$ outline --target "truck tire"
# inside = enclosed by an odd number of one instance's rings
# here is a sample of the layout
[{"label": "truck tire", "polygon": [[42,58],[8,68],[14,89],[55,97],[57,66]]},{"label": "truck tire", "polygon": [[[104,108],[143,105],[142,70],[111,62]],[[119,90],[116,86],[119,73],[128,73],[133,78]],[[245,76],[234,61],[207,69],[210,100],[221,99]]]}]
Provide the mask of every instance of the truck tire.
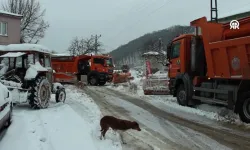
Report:
[{"label": "truck tire", "polygon": [[89,80],[89,84],[93,86],[97,86],[98,84],[98,77],[94,76],[90,76]]},{"label": "truck tire", "polygon": [[100,84],[98,85],[102,86],[106,84],[106,81],[103,81],[98,83]]},{"label": "truck tire", "polygon": [[182,84],[178,87],[177,92],[177,96],[176,94],[178,104],[183,106],[187,106],[188,104],[188,100],[187,91],[185,89],[183,84]]},{"label": "truck tire", "polygon": [[36,109],[46,108],[48,107],[51,96],[51,86],[47,78],[45,77],[38,77],[34,82],[31,88],[30,94],[28,100],[29,98],[29,103],[31,107],[31,108]]},{"label": "truck tire", "polygon": [[239,116],[242,121],[246,123],[250,123],[250,93],[245,93],[247,94],[243,96],[242,99],[239,104]]},{"label": "truck tire", "polygon": [[64,104],[66,97],[66,93],[64,88],[60,88],[62,89],[58,89],[56,92],[55,97],[57,104],[59,102],[63,102]]}]

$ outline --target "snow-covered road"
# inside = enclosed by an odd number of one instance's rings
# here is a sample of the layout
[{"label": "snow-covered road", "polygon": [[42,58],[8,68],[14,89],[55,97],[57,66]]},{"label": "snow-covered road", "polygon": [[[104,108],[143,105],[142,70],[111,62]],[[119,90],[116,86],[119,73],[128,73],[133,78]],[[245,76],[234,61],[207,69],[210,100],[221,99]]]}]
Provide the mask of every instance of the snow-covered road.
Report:
[{"label": "snow-covered road", "polygon": [[[153,103],[146,97],[138,97],[129,93],[125,93],[115,90],[109,86],[100,87],[90,86],[79,89],[70,85],[66,85],[67,95],[66,103],[55,103],[55,100],[53,99],[48,109],[38,110],[31,110],[28,105],[20,105],[15,107],[13,114],[13,122],[4,134],[0,135],[0,150],[70,150],[79,150],[83,149],[94,150],[126,150],[130,149],[135,150],[141,149],[146,150],[169,150],[174,149],[187,150],[212,149],[210,150],[245,149],[250,149],[250,136],[248,128],[237,128],[238,126],[228,124],[224,125],[219,123],[215,120],[209,119],[209,114],[206,118],[194,113],[188,114],[193,110],[178,111],[178,107],[170,107],[163,103],[159,104]],[[99,124],[100,118],[105,115],[113,115],[122,119],[135,120],[139,123],[142,130],[141,132],[131,130],[121,133],[121,137],[111,130],[106,133],[106,140],[100,140],[100,126]],[[126,144],[121,144],[121,140],[125,142]],[[181,117],[175,116],[180,115]]]},{"label": "snow-covered road", "polygon": [[[85,94],[75,88],[72,87],[67,89],[67,99],[65,104],[61,103],[56,104],[54,100],[51,103],[49,109],[37,110],[31,110],[28,105],[15,106],[13,114],[13,121],[11,125],[3,135],[2,139],[0,142],[0,150],[80,150],[84,149],[93,150],[117,150],[121,149],[121,145],[118,136],[108,135],[114,139],[109,139],[101,141],[99,140],[100,132],[99,122],[101,115],[101,113],[97,105]],[[76,107],[75,103],[79,103]]]},{"label": "snow-covered road", "polygon": [[[242,129],[230,124],[222,124],[212,120],[207,119],[202,119],[201,122],[195,122],[197,121],[189,118],[202,117],[193,113],[189,114],[184,111],[182,111],[185,115],[179,116],[168,111],[155,106],[151,104],[144,99],[138,98],[133,97],[131,93],[124,94],[119,91],[114,91],[113,89],[102,87],[87,87],[85,90],[96,102],[100,107],[103,112],[124,118],[137,120],[143,128],[143,132],[139,133],[131,131],[127,133],[151,146],[155,146],[161,149],[183,149],[250,149],[250,138],[249,129],[246,128]],[[205,121],[210,121],[206,125]],[[177,111],[172,108],[171,110]],[[187,117],[189,115],[192,117]]]}]

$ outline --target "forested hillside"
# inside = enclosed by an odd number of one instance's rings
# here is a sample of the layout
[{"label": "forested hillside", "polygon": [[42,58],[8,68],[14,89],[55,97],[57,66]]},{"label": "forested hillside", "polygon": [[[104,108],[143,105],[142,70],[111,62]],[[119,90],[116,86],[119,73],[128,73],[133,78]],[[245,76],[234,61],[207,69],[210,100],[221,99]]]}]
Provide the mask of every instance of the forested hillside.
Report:
[{"label": "forested hillside", "polygon": [[132,67],[135,65],[140,65],[141,63],[141,54],[145,52],[154,50],[155,48],[156,43],[159,43],[159,38],[161,38],[163,50],[166,50],[166,47],[169,42],[175,37],[183,33],[189,33],[194,32],[193,28],[192,28],[188,26],[183,26],[177,25],[165,29],[146,34],[138,38],[133,40],[126,44],[119,47],[111,52],[110,53],[113,57],[117,65],[127,64],[131,66]]}]

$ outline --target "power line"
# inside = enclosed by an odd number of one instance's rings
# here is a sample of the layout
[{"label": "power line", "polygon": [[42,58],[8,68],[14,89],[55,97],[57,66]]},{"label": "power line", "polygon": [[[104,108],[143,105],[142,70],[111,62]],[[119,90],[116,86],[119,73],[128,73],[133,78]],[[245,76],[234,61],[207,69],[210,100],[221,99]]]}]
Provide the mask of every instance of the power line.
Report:
[{"label": "power line", "polygon": [[[129,9],[128,13],[117,16],[114,20],[112,20],[111,24],[114,25],[116,25],[116,22],[121,18],[123,18],[129,16],[132,12],[134,14],[139,12],[149,7],[149,6],[153,6],[151,5],[155,3],[158,1],[152,1],[154,2],[150,1],[149,3],[144,3],[141,5],[140,6],[139,4],[139,8],[135,7],[130,8],[130,11]],[[138,6],[138,5],[134,5],[137,6]],[[133,11],[134,10],[136,11]]]},{"label": "power line", "polygon": [[141,21],[143,20],[141,19],[146,19],[144,18],[148,17],[162,8],[169,2],[172,0],[166,0],[161,6],[155,9],[148,14],[147,15],[147,16],[143,18],[138,20],[134,23],[128,26],[123,29],[117,34],[113,37],[108,40],[110,40],[115,38],[123,32],[128,28],[129,28],[137,24]]}]

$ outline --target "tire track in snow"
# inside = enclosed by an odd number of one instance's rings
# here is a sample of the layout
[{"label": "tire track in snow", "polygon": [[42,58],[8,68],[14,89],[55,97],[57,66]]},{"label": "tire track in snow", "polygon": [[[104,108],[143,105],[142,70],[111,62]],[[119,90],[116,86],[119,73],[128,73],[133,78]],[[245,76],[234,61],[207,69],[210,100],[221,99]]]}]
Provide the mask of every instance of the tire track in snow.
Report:
[{"label": "tire track in snow", "polygon": [[[142,125],[142,129],[143,127],[146,131],[147,132],[128,131],[124,133],[124,135],[128,135],[131,137],[132,136],[139,140],[140,142],[145,143],[151,147],[147,149],[159,149],[154,147],[155,146],[159,147],[161,149],[169,149],[188,150],[188,149],[176,143],[175,143],[161,135],[145,125]],[[84,90],[87,94],[91,96],[100,107],[105,115],[113,115],[120,118],[133,120],[136,118],[133,118],[130,116],[128,111],[121,107],[117,106],[113,104],[109,101],[109,96],[107,93],[103,92],[99,92],[98,89],[89,89],[94,87],[92,87],[88,88],[84,88],[86,89]],[[136,149],[141,149],[140,147]],[[149,122],[150,124],[150,119]]]},{"label": "tire track in snow", "polygon": [[202,133],[211,139],[213,139],[223,145],[227,145],[229,147],[233,149],[250,149],[250,137],[244,135],[238,134],[233,133],[226,130],[223,130],[204,125],[196,122],[193,122],[184,118],[179,117],[172,114],[164,111],[146,102],[141,99],[129,96],[119,92],[111,89],[94,87],[88,87],[95,91],[99,93],[107,93],[115,97],[120,98],[125,101],[127,101],[137,106],[147,110],[156,115],[167,120],[172,121],[170,122],[176,123],[184,127],[190,128],[199,133]]}]

